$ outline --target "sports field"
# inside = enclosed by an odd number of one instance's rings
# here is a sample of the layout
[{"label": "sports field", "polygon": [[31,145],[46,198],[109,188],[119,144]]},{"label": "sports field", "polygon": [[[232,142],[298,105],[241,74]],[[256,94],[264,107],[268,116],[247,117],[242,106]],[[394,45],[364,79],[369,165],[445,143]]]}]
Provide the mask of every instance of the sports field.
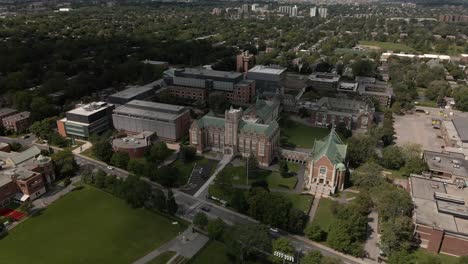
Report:
[{"label": "sports field", "polygon": [[106,264],[131,263],[177,235],[185,227],[180,225],[173,225],[172,220],[144,209],[132,209],[122,200],[111,195],[91,187],[84,187],[83,189],[74,191],[55,202],[38,215],[28,219],[12,230],[7,236],[0,240],[0,263],[34,264],[84,264],[95,263]]}]

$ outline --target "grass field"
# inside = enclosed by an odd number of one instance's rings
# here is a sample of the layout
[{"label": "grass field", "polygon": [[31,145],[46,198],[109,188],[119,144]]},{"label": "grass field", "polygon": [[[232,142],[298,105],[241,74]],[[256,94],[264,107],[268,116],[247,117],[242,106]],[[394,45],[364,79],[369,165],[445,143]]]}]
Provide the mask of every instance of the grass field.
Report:
[{"label": "grass field", "polygon": [[[412,254],[413,259],[415,264],[435,263],[452,264],[457,264],[458,262],[458,258],[451,256],[443,254],[438,254],[436,255],[428,252],[424,249],[419,249]],[[441,261],[439,262],[435,261],[435,259],[437,259]]]},{"label": "grass field", "polygon": [[389,42],[369,41],[359,41],[359,44],[362,45],[371,46],[375,46],[385,50],[391,50],[394,52],[401,52],[399,51],[406,52],[414,52],[416,51],[412,48],[404,44],[395,43]]},{"label": "grass field", "polygon": [[[194,160],[190,162],[185,163],[179,159],[174,162],[170,165],[168,166],[172,166],[177,168],[177,186],[182,186],[186,184],[188,180],[195,165],[196,164],[201,165],[205,165],[207,164],[211,161],[207,159],[202,157],[196,156],[198,157]],[[215,163],[213,163],[213,166],[211,172],[213,172]]]},{"label": "grass field", "polygon": [[287,193],[280,193],[289,199],[293,204],[293,207],[300,210],[304,211],[306,214],[308,213],[312,203],[314,199],[314,196],[305,194]]},{"label": "grass field", "polygon": [[227,264],[234,263],[227,257],[226,253],[227,249],[225,245],[223,243],[216,241],[210,241],[209,243],[188,262],[191,264],[203,264],[212,263]]},{"label": "grass field", "polygon": [[[179,225],[172,225],[172,220],[144,209],[132,209],[124,201],[102,191],[89,187],[85,187],[61,198],[38,215],[27,220],[16,227],[4,238],[0,240],[0,263],[28,264],[32,263],[63,264],[82,264],[95,263],[106,264],[131,263],[174,237],[186,227]],[[18,254],[24,250],[28,250],[23,254]]]},{"label": "grass field", "polygon": [[157,256],[156,258],[146,264],[167,264],[167,262],[177,253],[173,251],[166,251]]},{"label": "grass field", "polygon": [[318,206],[317,211],[313,220],[312,223],[319,225],[324,231],[328,232],[329,229],[333,218],[334,218],[332,211],[332,208],[336,202],[332,200],[325,198],[321,198]]},{"label": "grass field", "polygon": [[[226,166],[221,173],[229,175],[233,179],[233,183],[242,185],[249,185],[253,182],[260,180],[264,180],[268,183],[269,187],[274,189],[281,188],[290,189],[294,189],[297,182],[297,177],[293,176],[289,177],[283,177],[279,172],[260,169],[254,174],[250,176],[248,184],[246,177],[247,173],[244,166]],[[297,168],[293,166],[293,168],[298,170],[298,166]]]},{"label": "grass field", "polygon": [[306,148],[311,149],[316,139],[320,139],[328,135],[329,132],[327,128],[315,127],[307,126],[291,120],[286,118],[282,118],[280,122],[281,131],[282,137],[287,138],[287,142],[294,145],[299,148]]}]

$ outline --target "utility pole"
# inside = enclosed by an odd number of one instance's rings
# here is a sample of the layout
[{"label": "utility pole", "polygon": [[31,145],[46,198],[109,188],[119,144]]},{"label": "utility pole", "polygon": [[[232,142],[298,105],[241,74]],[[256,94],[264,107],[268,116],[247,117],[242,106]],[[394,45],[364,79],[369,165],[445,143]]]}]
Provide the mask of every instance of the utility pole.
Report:
[{"label": "utility pole", "polygon": [[246,184],[248,187],[249,183],[249,165],[250,153],[247,158],[246,169]]}]

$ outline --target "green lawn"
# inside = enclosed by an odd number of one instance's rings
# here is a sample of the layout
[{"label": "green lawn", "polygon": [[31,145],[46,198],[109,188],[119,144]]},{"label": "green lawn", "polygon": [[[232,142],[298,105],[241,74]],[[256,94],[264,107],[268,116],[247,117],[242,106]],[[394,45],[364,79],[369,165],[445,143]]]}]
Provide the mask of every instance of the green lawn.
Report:
[{"label": "green lawn", "polygon": [[228,258],[226,254],[227,250],[226,246],[222,243],[217,241],[210,241],[205,247],[192,258],[189,262],[191,264],[203,264],[212,263],[227,264],[234,263]]},{"label": "green lawn", "polygon": [[369,41],[359,41],[359,45],[375,46],[385,50],[391,50],[394,52],[401,52],[399,51],[406,52],[412,52],[416,51],[412,48],[406,45],[402,44],[389,42]]},{"label": "green lawn", "polygon": [[[61,198],[38,215],[27,220],[16,227],[4,238],[0,240],[0,263],[28,264],[32,263],[63,264],[82,264],[95,263],[106,264],[131,263],[174,237],[186,227],[179,225],[172,225],[172,220],[147,210],[141,209],[132,209],[122,200],[102,191],[87,186],[80,190],[77,190]],[[19,254],[22,250],[26,250],[24,254]]]},{"label": "green lawn", "polygon": [[306,214],[308,213],[312,203],[314,199],[314,196],[305,194],[289,193],[281,193],[283,196],[287,198],[293,203],[293,207],[300,210],[304,211]]},{"label": "green lawn", "polygon": [[167,262],[177,253],[173,251],[166,251],[157,256],[156,258],[146,264],[167,264]]},{"label": "green lawn", "polygon": [[440,263],[447,264],[454,264],[458,263],[458,258],[456,257],[451,256],[443,254],[437,254],[437,255],[430,253],[424,249],[420,248],[412,254],[414,261],[415,264],[435,263],[437,262],[432,261],[433,258],[441,260],[440,261]]},{"label": "green lawn", "polygon": [[332,200],[325,198],[321,198],[320,201],[317,211],[312,222],[313,223],[319,225],[324,231],[328,232],[331,222],[334,217],[332,212],[332,208],[336,202]]},{"label": "green lawn", "polygon": [[315,127],[307,126],[297,122],[291,120],[286,118],[282,118],[280,122],[281,134],[282,138],[286,138],[288,143],[281,141],[282,145],[285,146],[292,144],[299,148],[307,148],[311,149],[316,139],[321,139],[328,135],[329,132],[327,128]]},{"label": "green lawn", "polygon": [[[178,175],[176,175],[177,179],[177,186],[182,186],[186,184],[188,180],[195,165],[196,164],[201,165],[205,165],[207,164],[211,161],[207,159],[206,158],[197,156],[198,157],[194,160],[190,162],[185,163],[179,159],[172,163],[170,166],[176,167]],[[214,161],[211,171],[210,176],[213,171],[214,171],[216,163]]]},{"label": "green lawn", "polygon": [[243,166],[229,166],[231,165],[225,167],[221,173],[229,175],[233,180],[233,184],[245,185],[249,185],[253,182],[260,180],[265,180],[268,184],[270,188],[276,189],[281,188],[290,189],[294,189],[297,182],[297,177],[293,176],[289,177],[283,177],[279,172],[260,169],[257,172],[250,175],[249,181],[247,184],[246,174],[247,176],[246,168]]}]

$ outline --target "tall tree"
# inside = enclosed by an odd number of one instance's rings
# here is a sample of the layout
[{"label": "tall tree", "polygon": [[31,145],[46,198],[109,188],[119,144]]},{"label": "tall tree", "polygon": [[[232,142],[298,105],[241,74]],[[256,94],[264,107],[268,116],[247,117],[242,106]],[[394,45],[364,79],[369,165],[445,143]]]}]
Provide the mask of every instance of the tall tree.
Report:
[{"label": "tall tree", "polygon": [[172,189],[170,189],[168,190],[167,201],[167,210],[169,214],[173,215],[177,212],[178,208],[178,206],[176,202],[173,194]]}]

